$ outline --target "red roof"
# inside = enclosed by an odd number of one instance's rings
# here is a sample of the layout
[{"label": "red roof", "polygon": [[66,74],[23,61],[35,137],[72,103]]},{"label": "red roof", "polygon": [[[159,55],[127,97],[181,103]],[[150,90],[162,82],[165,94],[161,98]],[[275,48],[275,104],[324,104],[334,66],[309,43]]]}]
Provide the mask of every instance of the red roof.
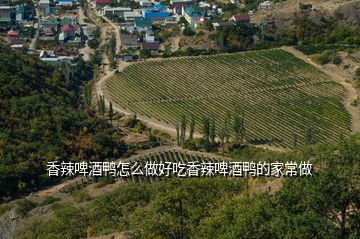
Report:
[{"label": "red roof", "polygon": [[98,4],[111,4],[111,0],[96,0],[95,3]]},{"label": "red roof", "polygon": [[75,30],[74,26],[67,24],[62,27],[62,31],[74,31]]},{"label": "red roof", "polygon": [[232,16],[234,17],[236,21],[250,21],[250,17],[247,15],[236,15]]},{"label": "red roof", "polygon": [[7,32],[7,35],[12,37],[17,36],[19,35],[17,31],[13,30],[11,30]]}]

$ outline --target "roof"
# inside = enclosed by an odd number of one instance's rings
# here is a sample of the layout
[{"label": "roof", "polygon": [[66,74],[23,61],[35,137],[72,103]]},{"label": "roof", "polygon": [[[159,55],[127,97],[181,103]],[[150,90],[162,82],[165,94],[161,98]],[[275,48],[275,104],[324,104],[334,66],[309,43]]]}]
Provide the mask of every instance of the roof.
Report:
[{"label": "roof", "polygon": [[72,21],[73,23],[72,19],[66,18],[62,18],[64,19],[60,19],[60,25],[63,25],[61,26],[66,25],[71,25]]},{"label": "roof", "polygon": [[160,10],[165,9],[168,7],[165,5],[161,4],[157,4],[153,6],[154,11],[155,10]]},{"label": "roof", "polygon": [[132,9],[128,7],[114,7],[106,6],[102,9],[105,11],[131,11]]},{"label": "roof", "polygon": [[250,17],[247,15],[234,15],[233,18],[237,21],[250,21]]},{"label": "roof", "polygon": [[74,26],[67,24],[62,27],[62,31],[74,31],[75,30]]},{"label": "roof", "polygon": [[48,18],[46,19],[42,19],[40,20],[40,24],[45,25],[56,25],[58,24],[58,20],[54,18]]},{"label": "roof", "polygon": [[152,25],[151,19],[147,18],[136,18],[135,21],[135,26],[138,27],[151,27]]},{"label": "roof", "polygon": [[141,14],[133,11],[131,12],[124,12],[124,18],[141,18],[142,16]]},{"label": "roof", "polygon": [[215,27],[221,27],[228,26],[232,26],[235,24],[232,22],[214,22],[213,25]]},{"label": "roof", "polygon": [[17,14],[24,13],[25,9],[25,8],[26,7],[22,6],[17,5],[16,8],[16,12]]},{"label": "roof", "polygon": [[20,34],[18,32],[14,30],[11,30],[7,32],[7,35],[10,36],[17,36]]},{"label": "roof", "polygon": [[111,4],[111,0],[95,0],[95,3],[98,4]]},{"label": "roof", "polygon": [[206,9],[198,8],[197,9],[194,5],[190,6],[185,9],[185,13],[189,16],[191,17],[194,16],[204,16],[206,12]]},{"label": "roof", "polygon": [[150,43],[152,42],[143,42],[141,43],[141,47],[142,49],[155,50],[159,50],[160,46],[160,43],[154,42]]},{"label": "roof", "polygon": [[120,40],[122,45],[137,45],[137,35],[121,34],[120,36]]},{"label": "roof", "polygon": [[0,6],[0,10],[11,10],[11,6]]},{"label": "roof", "polygon": [[143,17],[146,18],[155,19],[168,18],[170,16],[168,12],[160,12],[153,9],[143,9]]}]

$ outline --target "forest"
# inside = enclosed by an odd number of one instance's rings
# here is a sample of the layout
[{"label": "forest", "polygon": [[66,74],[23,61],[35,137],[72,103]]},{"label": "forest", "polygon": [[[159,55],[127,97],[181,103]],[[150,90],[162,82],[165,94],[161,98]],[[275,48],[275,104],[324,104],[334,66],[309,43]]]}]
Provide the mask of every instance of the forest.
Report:
[{"label": "forest", "polygon": [[45,176],[47,162],[57,160],[61,161],[76,160],[102,160],[120,157],[126,151],[126,147],[119,134],[105,119],[97,117],[92,109],[85,107],[81,100],[80,87],[92,78],[93,70],[93,64],[80,61],[74,66],[68,64],[57,67],[52,67],[40,62],[36,56],[24,56],[4,46],[0,46],[0,201],[8,199],[22,193],[28,193],[50,183],[59,180]]},{"label": "forest", "polygon": [[[360,219],[359,215],[360,197],[359,179],[360,135],[356,135],[346,139],[342,138],[338,144],[313,146],[286,153],[280,153],[253,148],[249,148],[232,152],[232,157],[237,160],[267,161],[272,159],[282,161],[306,161],[310,159],[314,167],[312,176],[304,177],[287,177],[280,179],[266,178],[232,178],[220,177],[180,178],[174,177],[151,183],[127,183],[99,197],[91,197],[83,190],[81,199],[64,204],[55,203],[51,205],[54,215],[51,219],[32,218],[16,233],[16,238],[83,238],[123,231],[129,238],[159,238],[163,239],[198,238],[262,238],[360,238]],[[256,190],[262,185],[273,185],[262,191]],[[279,184],[283,186],[276,189]]]}]

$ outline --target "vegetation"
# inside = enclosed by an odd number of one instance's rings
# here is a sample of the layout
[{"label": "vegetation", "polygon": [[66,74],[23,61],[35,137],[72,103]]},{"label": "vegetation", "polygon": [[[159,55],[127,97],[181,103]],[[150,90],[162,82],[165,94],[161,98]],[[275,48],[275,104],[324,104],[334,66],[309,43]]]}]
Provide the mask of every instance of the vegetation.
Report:
[{"label": "vegetation", "polygon": [[0,201],[20,193],[32,191],[54,180],[45,176],[47,162],[57,160],[61,161],[76,160],[103,160],[121,156],[126,148],[119,135],[106,120],[97,118],[91,108],[84,111],[79,88],[85,81],[93,77],[92,65],[79,60],[76,66],[64,65],[59,68],[53,68],[41,62],[35,57],[24,57],[1,45],[0,54],[0,133]]},{"label": "vegetation", "polygon": [[201,120],[205,117],[214,118],[217,130],[221,129],[228,113],[231,113],[231,126],[235,118],[235,106],[238,106],[244,115],[241,120],[247,128],[243,139],[253,143],[269,143],[293,148],[294,133],[297,137],[297,146],[306,145],[308,127],[313,126],[313,142],[336,142],[340,134],[347,134],[349,130],[349,117],[342,102],[344,90],[341,86],[330,80],[328,76],[283,50],[269,50],[242,53],[155,61],[138,63],[125,68],[123,72],[106,81],[112,100],[122,107],[142,115],[173,125],[179,122],[179,116],[184,115],[189,119],[192,114],[197,120],[196,128],[198,132],[203,132]]},{"label": "vegetation", "polygon": [[282,188],[275,190],[270,187],[266,190],[258,191],[256,190],[267,182],[273,182],[269,185],[280,184],[280,179],[264,178],[244,178],[206,177],[186,179],[176,178],[166,178],[161,183],[157,180],[150,183],[128,183],[111,192],[92,200],[87,204],[80,206],[69,203],[54,208],[54,218],[36,221],[36,226],[28,225],[18,232],[15,238],[31,238],[35,235],[41,238],[84,238],[90,230],[94,236],[115,232],[128,232],[130,238],[290,238],[357,238],[359,234],[359,219],[360,183],[359,178],[360,136],[356,135],[346,140],[342,140],[336,145],[323,145],[289,153],[277,153],[259,149],[250,148],[234,153],[235,158],[244,157],[245,160],[262,161],[270,159],[277,159],[301,162],[313,158],[314,169],[312,177],[289,177],[282,180]]}]

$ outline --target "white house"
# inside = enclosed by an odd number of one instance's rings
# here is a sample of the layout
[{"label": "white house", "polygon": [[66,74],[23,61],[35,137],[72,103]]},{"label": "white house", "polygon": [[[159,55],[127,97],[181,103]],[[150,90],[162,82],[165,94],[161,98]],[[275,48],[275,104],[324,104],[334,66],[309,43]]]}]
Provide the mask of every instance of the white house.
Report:
[{"label": "white house", "polygon": [[140,1],[140,3],[139,3],[141,7],[151,7],[152,6],[152,2],[150,1],[149,1],[143,0],[145,1]]},{"label": "white house", "polygon": [[263,2],[259,4],[259,9],[268,9],[272,7],[272,1],[266,0],[268,1]]},{"label": "white house", "polygon": [[155,36],[153,31],[151,30],[147,30],[145,34],[145,41],[151,43],[155,42]]},{"label": "white house", "polygon": [[101,13],[103,16],[107,16],[111,15],[111,16],[115,15],[120,17],[124,17],[124,12],[131,12],[132,10],[131,8],[123,7],[115,7],[105,6],[102,11]]},{"label": "white house", "polygon": [[123,13],[125,21],[133,21],[137,18],[142,18],[142,14],[137,12],[132,11],[130,12],[125,12]]}]

